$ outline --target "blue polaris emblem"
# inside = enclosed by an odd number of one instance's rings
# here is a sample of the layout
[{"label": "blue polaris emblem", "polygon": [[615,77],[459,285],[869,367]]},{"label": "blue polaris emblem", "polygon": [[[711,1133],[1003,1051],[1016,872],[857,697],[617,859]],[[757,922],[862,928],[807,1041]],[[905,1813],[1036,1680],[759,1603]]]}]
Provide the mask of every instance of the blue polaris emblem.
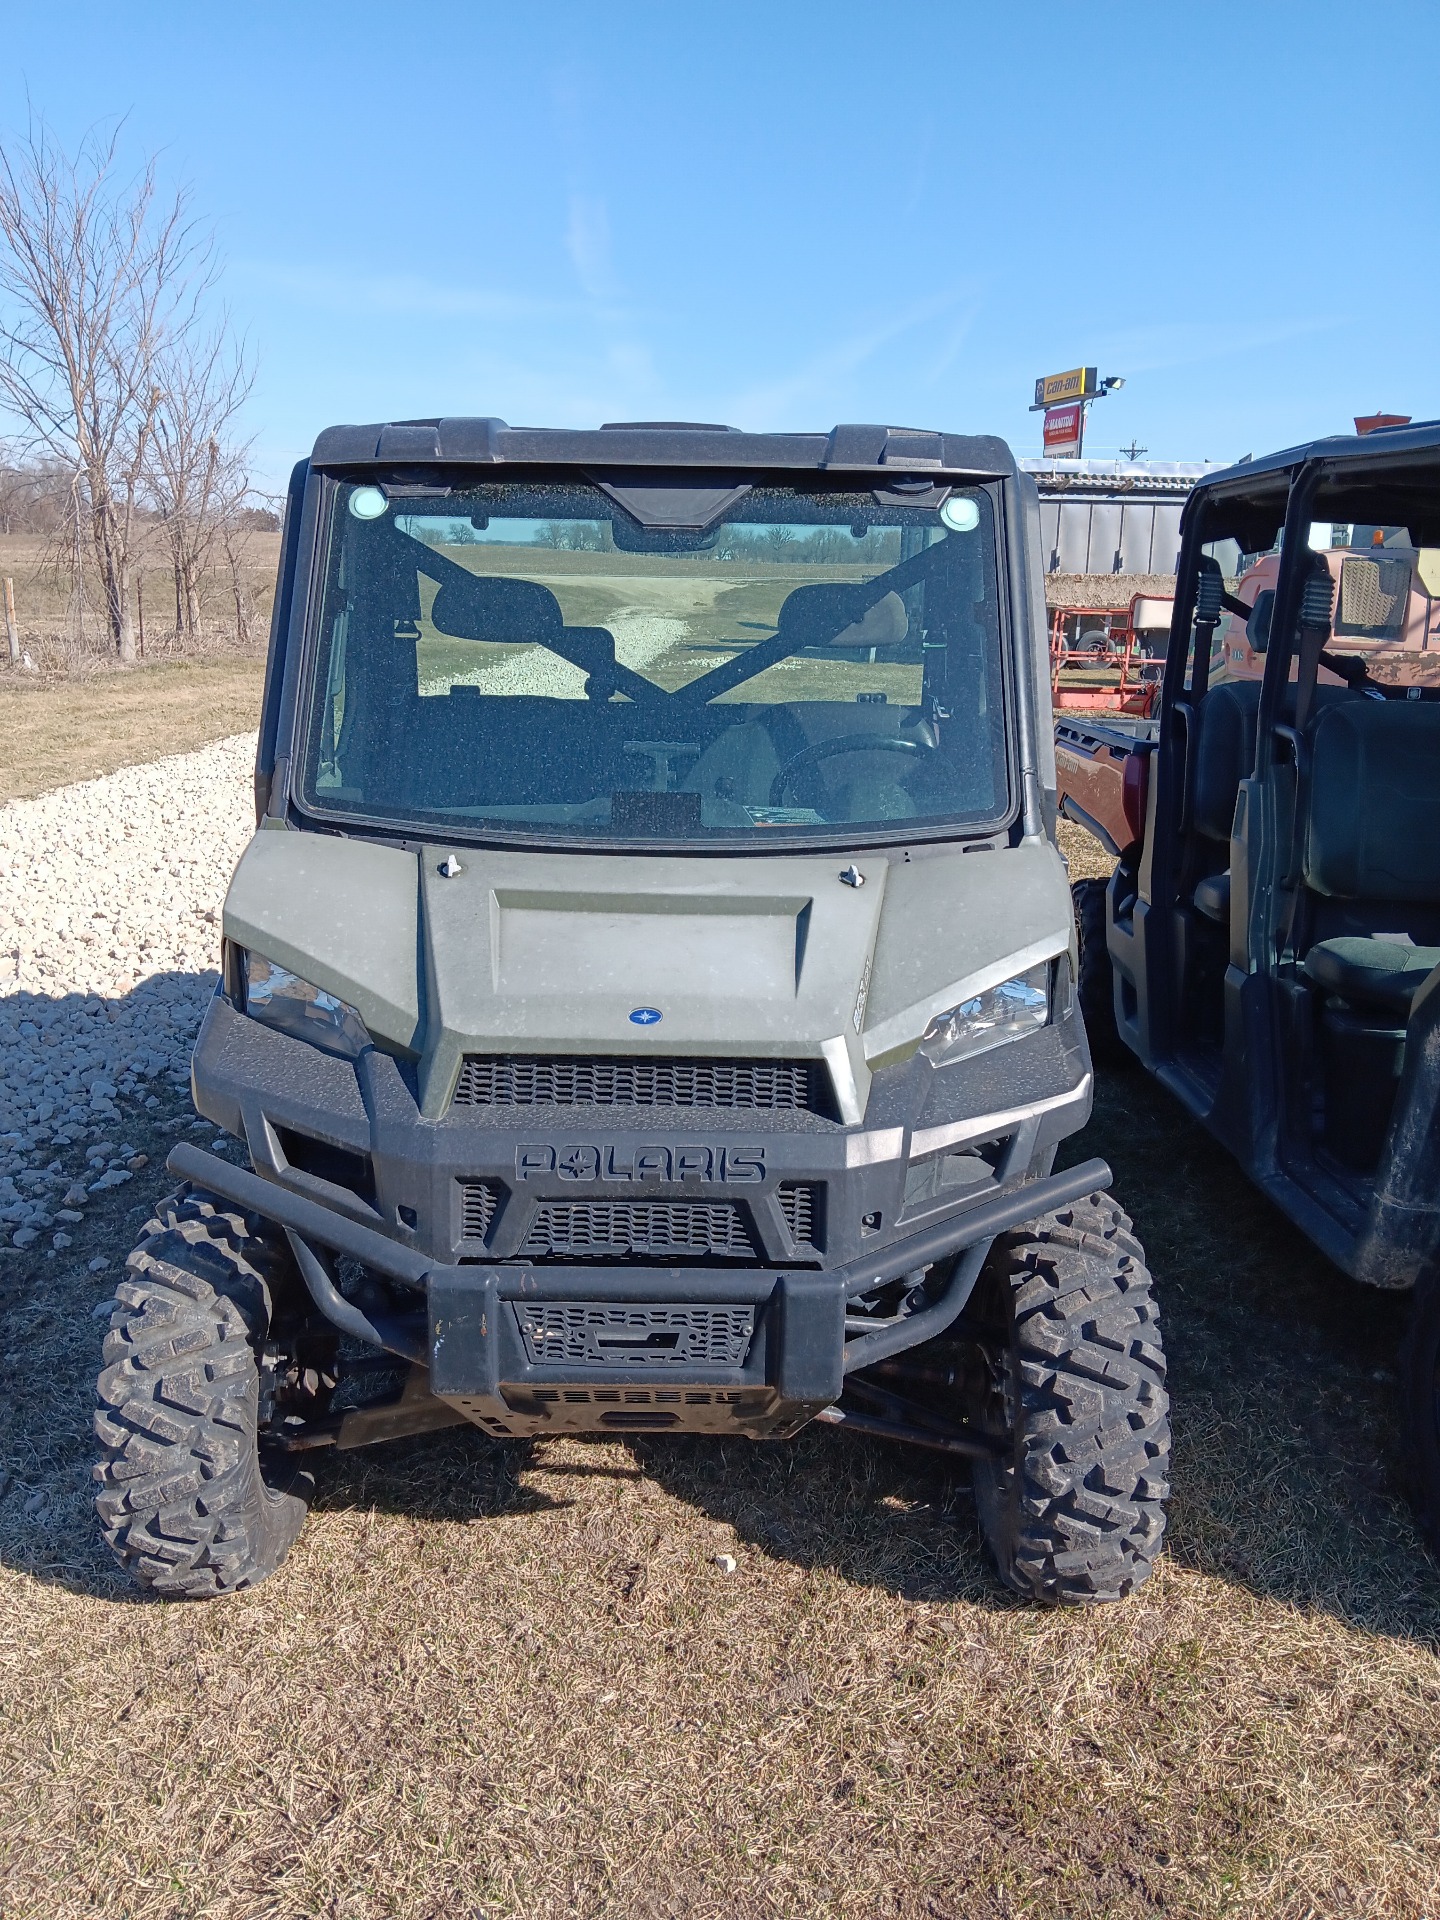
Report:
[{"label": "blue polaris emblem", "polygon": [[652,1026],[660,1022],[663,1017],[661,1011],[650,1007],[641,1007],[631,1011],[628,1018],[632,1023],[643,1026]]}]

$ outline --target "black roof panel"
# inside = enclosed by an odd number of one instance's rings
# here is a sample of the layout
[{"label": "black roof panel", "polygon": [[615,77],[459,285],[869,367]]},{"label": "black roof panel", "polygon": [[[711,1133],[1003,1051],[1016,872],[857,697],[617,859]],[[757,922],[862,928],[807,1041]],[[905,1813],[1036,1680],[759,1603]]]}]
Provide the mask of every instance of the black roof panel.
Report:
[{"label": "black roof panel", "polygon": [[1003,478],[1017,471],[1007,444],[995,436],[969,436],[879,425],[839,425],[827,432],[758,434],[696,423],[617,424],[594,430],[511,427],[499,419],[457,417],[326,428],[317,438],[311,458],[315,466],[344,469],[406,465],[571,465],[588,469],[690,467],[749,469],[908,471]]},{"label": "black roof panel", "polygon": [[1310,460],[1376,460],[1396,455],[1440,450],[1440,420],[1411,423],[1403,427],[1379,429],[1367,435],[1335,435],[1318,439],[1254,459],[1243,461],[1204,477],[1196,483],[1196,491],[1227,487],[1247,478],[1296,468]]}]

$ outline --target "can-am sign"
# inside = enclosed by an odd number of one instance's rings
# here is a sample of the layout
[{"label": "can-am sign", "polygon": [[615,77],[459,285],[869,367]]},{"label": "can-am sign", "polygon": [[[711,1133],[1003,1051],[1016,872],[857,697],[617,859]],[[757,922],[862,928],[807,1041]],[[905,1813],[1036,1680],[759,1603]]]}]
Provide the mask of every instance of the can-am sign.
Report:
[{"label": "can-am sign", "polygon": [[1036,380],[1034,404],[1036,408],[1050,408],[1060,403],[1094,397],[1099,392],[1098,369],[1094,367],[1082,367]]},{"label": "can-am sign", "polygon": [[1045,413],[1043,425],[1043,442],[1046,455],[1062,455],[1078,450],[1081,442],[1083,422],[1083,402],[1077,401],[1072,404],[1049,408]]}]

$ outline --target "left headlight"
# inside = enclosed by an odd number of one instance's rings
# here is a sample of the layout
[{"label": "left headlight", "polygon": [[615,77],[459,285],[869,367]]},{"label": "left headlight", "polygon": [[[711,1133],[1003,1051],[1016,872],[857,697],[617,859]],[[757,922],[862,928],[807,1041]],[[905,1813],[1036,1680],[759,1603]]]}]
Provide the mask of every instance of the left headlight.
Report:
[{"label": "left headlight", "polygon": [[258,1022],[331,1053],[354,1060],[372,1042],[357,1010],[328,992],[309,983],[275,963],[249,952],[243,954],[242,967],[246,1013]]},{"label": "left headlight", "polygon": [[976,996],[932,1020],[921,1041],[919,1051],[936,1067],[977,1055],[1000,1044],[1020,1038],[1045,1026],[1049,1018],[1051,962],[1044,962]]}]

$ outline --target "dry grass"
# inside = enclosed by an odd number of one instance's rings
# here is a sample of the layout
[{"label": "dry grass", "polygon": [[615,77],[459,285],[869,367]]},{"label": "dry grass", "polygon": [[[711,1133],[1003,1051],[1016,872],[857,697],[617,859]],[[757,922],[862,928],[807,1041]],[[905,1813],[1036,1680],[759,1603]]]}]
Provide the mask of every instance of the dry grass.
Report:
[{"label": "dry grass", "polygon": [[1103,850],[1093,837],[1075,824],[1062,818],[1058,822],[1058,833],[1061,849],[1067,862],[1072,881],[1089,877],[1108,877],[1115,863]]},{"label": "dry grass", "polygon": [[264,669],[263,653],[235,651],[76,677],[0,674],[0,802],[37,794],[70,782],[201,747],[212,741],[252,729],[257,725]]},{"label": "dry grass", "polygon": [[[984,1560],[966,1482],[943,1461],[814,1430],[788,1446],[560,1441],[503,1449],[468,1430],[322,1461],[313,1517],[291,1562],[254,1596],[206,1606],[150,1604],[123,1586],[95,1541],[88,1514],[86,1425],[101,1330],[89,1310],[114,1277],[84,1271],[95,1246],[123,1246],[163,1175],[142,1174],[64,1260],[4,1256],[4,1456],[15,1480],[0,1506],[0,1912],[20,1916],[571,1916],[1199,1916],[1426,1915],[1440,1902],[1435,1759],[1440,1710],[1440,1583],[1399,1502],[1390,1368],[1400,1309],[1325,1268],[1148,1081],[1129,1075],[1107,1085],[1081,1151],[1108,1155],[1158,1272],[1174,1374],[1176,1466],[1170,1554],[1136,1601],[1098,1613],[1047,1615],[1003,1595]],[[166,1141],[126,1126],[158,1159]]]},{"label": "dry grass", "polygon": [[[1102,1085],[1095,1123],[1070,1154],[1110,1157],[1157,1272],[1173,1368],[1176,1456],[1170,1553],[1134,1602],[1094,1613],[1045,1614],[1004,1595],[984,1559],[964,1478],[942,1460],[813,1429],[791,1445],[558,1441],[505,1449],[468,1430],[322,1461],[313,1518],[287,1567],[255,1595],[207,1606],[148,1603],[118,1581],[88,1520],[86,1426],[101,1331],[89,1309],[115,1276],[84,1271],[97,1245],[123,1246],[163,1177],[149,1169],[83,1231],[73,1256],[0,1261],[3,1454],[14,1480],[0,1507],[0,1908],[6,1917],[100,1914],[122,1920],[520,1916],[845,1916],[847,1920],[1371,1915],[1416,1920],[1440,1906],[1436,1731],[1440,1724],[1440,1582],[1400,1503],[1390,1368],[1401,1308],[1328,1269],[1151,1083],[1133,1073]],[[165,1139],[126,1128],[159,1159]]]},{"label": "dry grass", "polygon": [[242,648],[236,641],[233,603],[226,582],[207,582],[208,634],[179,652],[173,640],[173,591],[168,573],[151,563],[141,569],[147,619],[146,659],[134,668],[120,669],[114,662],[93,611],[86,614],[84,634],[78,632],[68,578],[40,537],[0,534],[0,575],[14,579],[19,635],[34,669],[13,668],[0,630],[0,803],[202,745],[252,728],[257,724],[279,535],[260,533],[250,536],[245,555],[245,579],[256,639]]}]

